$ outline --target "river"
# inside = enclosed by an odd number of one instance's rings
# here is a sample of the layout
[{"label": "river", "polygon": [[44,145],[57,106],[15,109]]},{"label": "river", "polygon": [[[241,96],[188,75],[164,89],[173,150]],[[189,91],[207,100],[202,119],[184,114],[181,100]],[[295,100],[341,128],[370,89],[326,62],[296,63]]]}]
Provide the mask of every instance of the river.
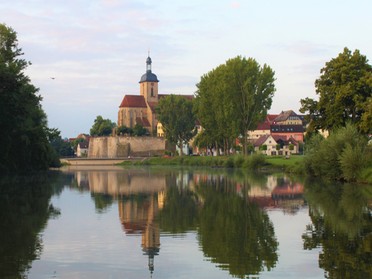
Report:
[{"label": "river", "polygon": [[45,175],[3,178],[0,183],[0,214],[1,218],[0,239],[0,278],[197,278],[372,278],[372,190],[370,186],[346,184],[342,185],[289,177],[283,174],[258,174],[241,170],[160,168],[81,167],[65,167],[58,171],[52,171]]}]

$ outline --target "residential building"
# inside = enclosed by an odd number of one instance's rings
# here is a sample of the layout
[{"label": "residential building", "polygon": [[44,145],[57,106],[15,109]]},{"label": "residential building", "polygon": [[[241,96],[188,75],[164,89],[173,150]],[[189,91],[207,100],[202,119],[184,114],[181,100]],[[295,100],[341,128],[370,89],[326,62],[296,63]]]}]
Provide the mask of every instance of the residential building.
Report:
[{"label": "residential building", "polygon": [[254,144],[255,151],[267,155],[281,155],[288,156],[292,154],[297,154],[299,151],[299,142],[294,139],[291,136],[288,140],[285,136],[269,135],[265,135],[260,137]]}]

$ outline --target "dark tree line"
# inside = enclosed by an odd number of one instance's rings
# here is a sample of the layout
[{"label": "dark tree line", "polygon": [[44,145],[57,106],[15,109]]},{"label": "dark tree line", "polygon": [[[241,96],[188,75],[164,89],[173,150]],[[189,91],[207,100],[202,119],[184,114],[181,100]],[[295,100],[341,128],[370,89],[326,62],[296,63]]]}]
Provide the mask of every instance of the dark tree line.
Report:
[{"label": "dark tree line", "polygon": [[25,75],[24,71],[30,63],[19,57],[23,55],[22,49],[18,47],[18,42],[16,33],[12,28],[0,23],[0,129],[1,133],[0,142],[0,173],[13,172],[24,172],[38,170],[46,170],[52,162],[58,163],[55,157],[48,139],[47,118],[41,106],[41,97],[38,93],[38,89],[31,82],[29,77]]}]

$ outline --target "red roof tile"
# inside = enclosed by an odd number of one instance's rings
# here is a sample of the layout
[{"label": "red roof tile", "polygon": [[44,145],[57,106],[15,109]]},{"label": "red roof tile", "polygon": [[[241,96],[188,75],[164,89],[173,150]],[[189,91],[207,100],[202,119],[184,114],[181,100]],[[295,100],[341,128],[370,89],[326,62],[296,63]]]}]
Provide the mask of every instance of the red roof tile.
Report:
[{"label": "red roof tile", "polygon": [[147,107],[146,102],[143,96],[133,95],[125,95],[119,107],[137,107],[145,108]]},{"label": "red roof tile", "polygon": [[143,127],[150,127],[150,124],[147,118],[145,118],[137,117],[136,119],[136,123],[142,126]]},{"label": "red roof tile", "polygon": [[271,136],[269,135],[263,135],[254,142],[254,146],[260,146]]}]

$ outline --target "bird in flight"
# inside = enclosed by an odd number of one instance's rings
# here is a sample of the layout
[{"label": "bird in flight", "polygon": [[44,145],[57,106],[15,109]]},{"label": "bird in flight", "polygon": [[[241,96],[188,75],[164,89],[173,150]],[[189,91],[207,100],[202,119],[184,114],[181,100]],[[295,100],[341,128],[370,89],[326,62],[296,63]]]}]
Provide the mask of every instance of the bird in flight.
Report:
[{"label": "bird in flight", "polygon": [[56,78],[54,77],[49,77],[54,80]]}]

